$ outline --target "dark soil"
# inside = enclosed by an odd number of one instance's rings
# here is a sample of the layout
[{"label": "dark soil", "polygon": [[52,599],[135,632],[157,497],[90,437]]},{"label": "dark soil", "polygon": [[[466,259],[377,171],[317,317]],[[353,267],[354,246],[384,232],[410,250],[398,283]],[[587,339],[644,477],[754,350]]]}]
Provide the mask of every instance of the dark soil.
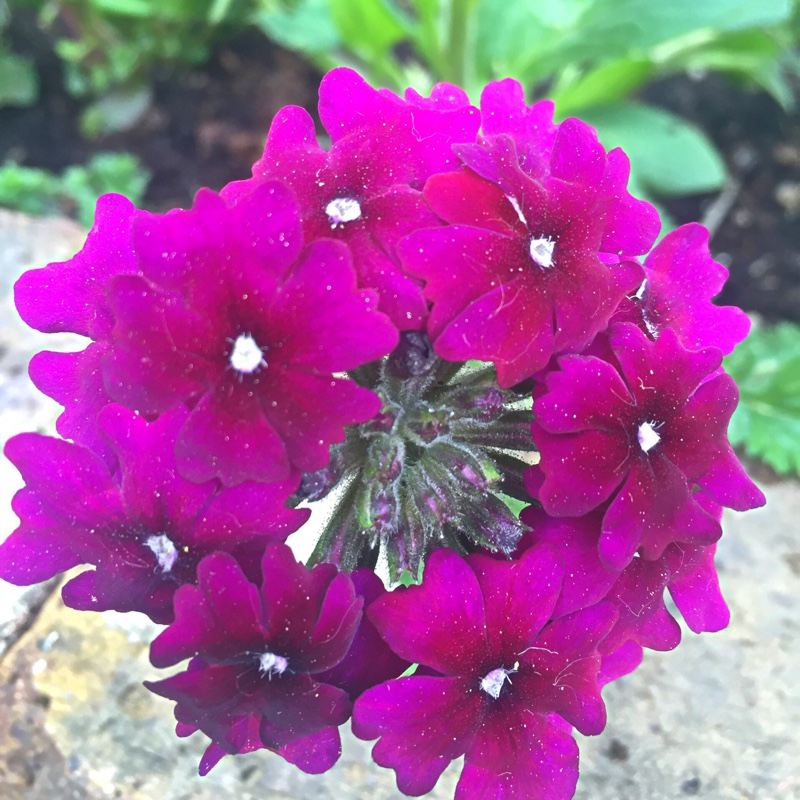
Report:
[{"label": "dark soil", "polygon": [[[273,45],[257,32],[249,32],[218,46],[208,64],[175,76],[156,76],[152,107],[134,129],[87,143],[77,129],[81,104],[64,92],[60,65],[49,42],[30,17],[14,18],[10,34],[16,51],[34,56],[39,67],[42,92],[39,104],[28,109],[0,109],[0,163],[9,158],[19,163],[59,171],[72,164],[85,162],[99,150],[120,150],[135,154],[153,175],[143,205],[157,211],[190,205],[193,194],[204,185],[217,190],[228,181],[248,177],[251,164],[260,156],[270,121],[279,108],[290,103],[305,106],[313,115],[320,74],[300,58]],[[731,278],[720,300],[772,318],[800,320],[800,112],[785,114],[766,93],[742,90],[713,75],[700,80],[678,77],[652,84],[644,94],[648,101],[665,106],[692,120],[710,136],[725,158],[733,180],[725,196],[732,202],[719,204],[717,195],[669,200],[666,205],[679,223],[715,215],[712,252],[731,269]]]}]

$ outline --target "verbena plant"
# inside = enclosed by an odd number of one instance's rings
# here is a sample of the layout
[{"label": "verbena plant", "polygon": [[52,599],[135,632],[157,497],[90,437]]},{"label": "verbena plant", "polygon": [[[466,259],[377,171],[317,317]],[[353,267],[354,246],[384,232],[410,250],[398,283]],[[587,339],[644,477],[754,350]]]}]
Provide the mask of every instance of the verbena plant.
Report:
[{"label": "verbena plant", "polygon": [[[429,792],[450,762],[464,755],[457,800],[573,797],[578,777],[578,748],[572,730],[595,736],[607,723],[601,687],[636,669],[648,649],[672,650],[683,635],[665,593],[694,633],[718,631],[730,620],[713,564],[723,506],[744,512],[766,502],[731,449],[726,430],[739,395],[721,360],[746,337],[750,322],[741,310],[712,304],[728,273],[708,252],[708,231],[692,222],[658,239],[657,209],[628,192],[629,160],[621,149],[605,150],[592,127],[574,117],[557,123],[549,100],[529,105],[518,81],[488,83],[476,108],[456,85],[437,84],[429,96],[374,89],[353,71],[340,67],[322,79],[319,110],[331,147],[320,146],[310,114],[296,106],[278,112],[251,178],[199,193],[192,208],[158,215],[138,210],[120,194],[103,196],[86,243],[74,259],[25,273],[15,285],[16,308],[30,325],[45,332],[71,331],[89,338],[82,352],[39,352],[29,366],[34,384],[65,406],[56,426],[63,439],[22,432],[4,448],[26,482],[12,502],[21,524],[0,547],[0,577],[25,586],[85,564],[61,589],[65,604],[85,611],[137,611],[166,626],[151,644],[150,660],[159,669],[188,661],[184,670],[145,686],[175,703],[178,736],[206,735],[202,775],[227,756],[264,749],[313,774],[327,771],[341,755],[339,728],[349,720],[407,795]],[[314,546],[307,564],[299,563],[284,541],[296,531]]]}]

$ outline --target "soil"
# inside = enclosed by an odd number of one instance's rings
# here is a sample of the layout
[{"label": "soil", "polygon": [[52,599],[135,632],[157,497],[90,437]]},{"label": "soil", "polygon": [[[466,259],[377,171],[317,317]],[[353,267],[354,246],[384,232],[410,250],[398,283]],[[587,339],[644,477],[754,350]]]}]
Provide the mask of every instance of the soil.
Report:
[{"label": "soil", "polygon": [[[134,153],[153,175],[143,205],[154,212],[190,205],[193,195],[202,185],[218,189],[227,182],[249,176],[251,164],[260,156],[272,116],[285,104],[303,105],[314,115],[320,73],[297,56],[278,47],[253,30],[219,45],[206,65],[175,75],[155,75],[152,105],[134,129],[88,142],[81,137],[78,124],[82,104],[65,92],[60,63],[51,50],[52,44],[30,16],[20,13],[12,17],[10,36],[16,51],[36,59],[42,92],[36,107],[0,110],[0,163],[8,159],[58,172],[70,165],[84,163],[97,151],[118,150]],[[712,251],[732,272],[720,300],[773,319],[800,320],[800,112],[786,113],[764,92],[741,89],[714,75],[696,79],[683,76],[655,82],[644,91],[645,100],[675,110],[702,128],[716,144],[730,169],[731,181],[720,199],[719,194],[672,199],[664,203],[678,223],[707,218],[713,230]]]}]

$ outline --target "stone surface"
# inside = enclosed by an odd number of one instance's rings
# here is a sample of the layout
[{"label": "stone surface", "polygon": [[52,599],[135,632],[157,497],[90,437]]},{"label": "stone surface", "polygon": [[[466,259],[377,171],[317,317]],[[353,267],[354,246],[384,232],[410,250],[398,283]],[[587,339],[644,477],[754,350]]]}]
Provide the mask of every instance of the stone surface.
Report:
[{"label": "stone surface", "polygon": [[[683,643],[674,653],[647,653],[642,668],[606,690],[610,725],[600,737],[581,739],[582,767],[577,800],[681,800],[689,796],[717,800],[800,800],[800,682],[795,671],[800,663],[800,485],[787,481],[764,486],[769,502],[765,509],[725,518],[726,533],[719,547],[720,577],[734,616],[728,632],[699,636],[686,632]],[[343,759],[325,776],[308,776],[273,755],[261,752],[224,760],[205,779],[197,777],[196,766],[205,744],[200,734],[181,741],[174,736],[171,704],[146,692],[141,681],[161,676],[147,662],[147,643],[158,629],[138,615],[80,613],[64,608],[57,594],[46,600],[40,613],[12,587],[0,584],[0,618],[18,622],[13,647],[0,658],[0,800],[210,800],[216,798],[275,800],[398,800],[393,774],[369,761],[370,745],[345,734]],[[45,346],[73,347],[75,340],[37,335],[17,323],[9,304],[11,284],[23,266],[66,257],[80,246],[82,233],[69,224],[0,214],[0,341],[3,347],[0,389],[0,440],[22,430],[49,429],[58,409],[35,394],[24,375],[24,366],[33,351]],[[16,525],[8,503],[20,480],[10,464],[0,467],[0,539]],[[452,798],[459,768],[457,763],[448,770],[429,798]]]}]

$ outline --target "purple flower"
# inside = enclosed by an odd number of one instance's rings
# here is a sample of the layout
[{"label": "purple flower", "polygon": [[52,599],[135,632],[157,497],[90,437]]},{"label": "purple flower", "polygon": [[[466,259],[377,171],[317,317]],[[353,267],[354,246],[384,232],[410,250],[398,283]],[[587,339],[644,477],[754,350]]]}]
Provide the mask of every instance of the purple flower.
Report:
[{"label": "purple flower", "polygon": [[353,71],[342,67],[327,74],[320,88],[320,113],[334,141],[329,151],[322,150],[317,142],[313,120],[303,108],[286,106],[273,120],[262,157],[253,167],[253,179],[227,185],[221,194],[229,200],[268,180],[279,179],[297,195],[304,236],[308,242],[327,236],[348,243],[360,286],[377,290],[380,308],[400,330],[421,328],[427,316],[427,306],[419,284],[403,272],[395,252],[398,240],[415,229],[440,224],[418,190],[430,174],[458,165],[450,143],[475,141],[480,117],[461,90],[442,84],[434,88],[431,100],[412,93],[406,103],[390,93],[373,89]]},{"label": "purple flower", "polygon": [[430,175],[454,169],[460,163],[452,148],[454,144],[474,142],[480,125],[480,114],[470,103],[467,94],[460,88],[447,83],[436,83],[428,99],[407,88],[404,100],[386,89],[375,89],[353,70],[340,67],[327,73],[321,82],[319,109],[320,117],[333,142],[357,133],[363,138],[390,146],[390,152],[383,154],[386,161],[393,160],[400,175],[405,170],[409,181],[419,189]]},{"label": "purple flower", "polygon": [[9,440],[4,452],[20,471],[27,485],[14,496],[13,507],[22,523],[0,547],[0,577],[17,585],[30,585],[82,564],[93,564],[95,569],[82,572],[62,588],[65,605],[82,610],[141,611],[160,624],[173,620],[172,598],[180,585],[195,582],[198,562],[211,551],[224,550],[238,556],[250,574],[257,577],[262,553],[269,542],[282,541],[307,519],[309,511],[284,508],[284,502],[300,482],[297,472],[283,483],[266,485],[249,482],[226,490],[213,481],[195,485],[179,476],[173,453],[175,436],[188,417],[185,408],[172,411],[149,424],[129,410],[111,404],[101,412],[98,425],[119,465],[112,472],[98,456],[81,446],[33,433],[23,433]]},{"label": "purple flower", "polygon": [[120,195],[108,194],[98,198],[94,224],[82,249],[70,261],[54,263],[42,269],[30,270],[21,276],[14,287],[16,307],[23,320],[33,328],[47,333],[70,332],[85,336],[95,341],[86,350],[76,353],[40,352],[30,362],[30,375],[37,388],[66,407],[56,423],[59,434],[100,453],[111,465],[113,458],[107,442],[95,425],[97,413],[109,400],[100,376],[100,361],[107,348],[107,341],[113,326],[113,316],[104,293],[109,278],[118,274],[135,274],[138,270],[132,243],[133,221],[137,213],[130,201]]},{"label": "purple flower", "polygon": [[207,772],[223,755],[265,748],[279,753],[308,772],[321,772],[333,765],[341,752],[337,728],[350,716],[351,704],[347,692],[320,680],[320,674],[335,667],[345,657],[357,631],[363,603],[349,577],[331,565],[320,565],[311,570],[296,562],[288,546],[276,544],[268,546],[262,562],[263,581],[253,584],[233,557],[223,553],[211,554],[198,567],[198,586],[183,586],[175,595],[175,620],[151,645],[151,662],[158,667],[168,667],[192,656],[188,670],[163,680],[145,683],[150,690],[176,702],[175,714],[182,735],[200,729],[213,741],[201,765],[201,773]]},{"label": "purple flower", "polygon": [[693,353],[682,348],[674,331],[667,329],[653,343],[636,327],[624,323],[616,327],[609,340],[619,367],[595,357],[571,356],[559,358],[559,369],[546,375],[546,391],[535,399],[533,436],[542,458],[537,468],[544,476],[537,496],[548,515],[580,517],[610,499],[603,519],[598,551],[608,569],[623,570],[639,547],[646,560],[657,560],[672,541],[704,546],[715,542],[721,534],[719,522],[703,508],[693,493],[696,483],[718,503],[740,511],[764,504],[761,491],[747,478],[727,439],[727,424],[739,398],[735,383],[726,373],[710,377],[720,367],[721,351],[711,347]]},{"label": "purple flower", "polygon": [[548,157],[535,158],[521,139],[522,156],[516,142],[530,122],[510,125],[513,133],[487,137],[478,145],[459,145],[455,149],[469,169],[429,178],[423,194],[435,212],[451,226],[414,232],[401,242],[399,251],[407,271],[425,280],[425,295],[433,304],[428,326],[437,354],[449,360],[481,359],[494,361],[500,386],[510,387],[543,368],[553,354],[582,349],[605,327],[621,300],[642,283],[641,267],[630,258],[648,251],[658,229],[658,217],[651,205],[632,199],[626,189],[629,167],[627,159],[619,149],[606,154],[592,128],[572,118],[560,124]]},{"label": "purple flower", "polygon": [[[365,612],[362,618],[357,632],[345,658],[330,670],[320,674],[317,678],[320,682],[331,684],[345,690],[353,700],[373,686],[396,677],[412,665],[406,660],[401,658],[390,649]],[[364,598],[364,612],[380,598],[386,595],[387,591],[379,578],[369,569],[357,569],[349,575],[359,596]]]},{"label": "purple flower", "polygon": [[[630,641],[654,650],[670,650],[677,646],[681,637],[679,625],[668,611],[664,601],[664,590],[668,589],[690,629],[696,633],[721,630],[728,625],[730,614],[721,593],[714,563],[715,545],[670,544],[659,558],[651,561],[636,556],[620,573],[605,568],[598,551],[603,519],[608,507],[606,503],[582,517],[550,517],[543,509],[531,506],[521,512],[520,519],[532,529],[523,536],[517,553],[543,542],[557,550],[565,565],[565,576],[560,597],[553,612],[553,619],[581,609],[605,599],[615,604],[619,611],[619,620],[599,648],[602,653],[611,654]],[[722,509],[701,491],[695,495],[696,501],[719,522]],[[538,488],[529,474],[527,484],[535,497],[538,493]]]},{"label": "purple flower", "polygon": [[747,335],[750,325],[747,315],[740,308],[715,306],[710,300],[720,292],[729,272],[711,257],[708,248],[708,231],[701,225],[693,223],[678,228],[664,237],[649,254],[644,265],[645,280],[635,293],[623,301],[612,322],[628,321],[636,324],[653,339],[657,338],[661,331],[668,327],[675,331],[684,347],[693,351],[709,346],[717,347],[727,356]]},{"label": "purple flower", "polygon": [[527,798],[533,796],[555,800],[572,797],[577,779],[577,746],[567,730],[570,724],[585,734],[598,734],[605,726],[605,710],[596,681],[601,662],[597,647],[614,623],[617,611],[606,602],[551,622],[551,615],[559,597],[563,568],[557,554],[545,545],[528,551],[519,561],[505,562],[478,554],[463,559],[451,550],[436,550],[428,560],[422,585],[398,590],[373,603],[368,615],[397,655],[422,665],[424,674],[393,680],[369,690],[355,702],[353,731],[364,740],[381,737],[372,752],[376,763],[395,769],[399,790],[414,796],[430,791],[449,762],[465,753],[466,761],[456,793],[457,800],[482,797]]},{"label": "purple flower", "polygon": [[216,477],[229,486],[247,480],[284,481],[293,468],[314,472],[327,464],[330,444],[344,439],[344,426],[369,419],[381,408],[378,396],[348,380],[332,376],[388,354],[397,343],[398,332],[385,316],[376,311],[376,296],[369,290],[358,290],[346,246],[328,239],[314,242],[304,249],[294,196],[283,184],[265,183],[229,207],[213,192],[200,191],[193,210],[141,216],[134,225],[134,243],[142,275],[117,276],[108,283],[107,296],[116,320],[102,364],[106,388],[115,401],[153,417],[184,401],[192,410],[176,441],[177,466],[185,477],[200,482]]}]

